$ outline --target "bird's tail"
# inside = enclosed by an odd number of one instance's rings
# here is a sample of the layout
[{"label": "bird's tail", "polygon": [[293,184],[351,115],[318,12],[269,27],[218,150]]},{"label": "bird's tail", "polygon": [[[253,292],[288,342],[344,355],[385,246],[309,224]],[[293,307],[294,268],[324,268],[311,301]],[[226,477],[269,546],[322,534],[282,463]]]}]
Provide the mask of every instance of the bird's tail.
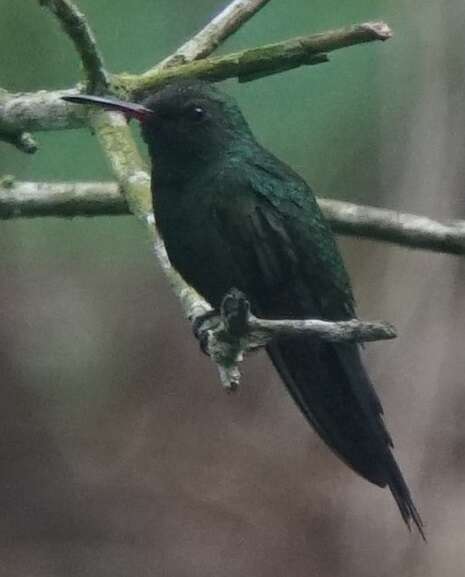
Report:
[{"label": "bird's tail", "polygon": [[313,337],[283,337],[270,344],[266,350],[293,398],[303,413],[321,437],[340,458],[361,476],[381,487],[389,487],[399,507],[402,517],[409,528],[412,521],[416,525],[421,535],[425,538],[422,522],[400,470],[391,452],[392,442],[382,420],[382,408],[379,400],[361,362],[357,345],[329,344]]}]

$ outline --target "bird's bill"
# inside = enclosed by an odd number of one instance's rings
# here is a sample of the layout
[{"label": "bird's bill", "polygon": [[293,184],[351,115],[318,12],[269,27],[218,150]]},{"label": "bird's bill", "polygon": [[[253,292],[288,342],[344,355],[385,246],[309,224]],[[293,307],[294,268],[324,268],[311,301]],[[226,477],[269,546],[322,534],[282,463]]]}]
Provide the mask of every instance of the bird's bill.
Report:
[{"label": "bird's bill", "polygon": [[122,112],[129,118],[134,118],[141,121],[154,114],[151,110],[141,105],[135,103],[127,102],[116,99],[84,94],[83,95],[61,96],[62,100],[69,102],[81,104],[86,104],[98,106],[107,110],[113,110]]}]

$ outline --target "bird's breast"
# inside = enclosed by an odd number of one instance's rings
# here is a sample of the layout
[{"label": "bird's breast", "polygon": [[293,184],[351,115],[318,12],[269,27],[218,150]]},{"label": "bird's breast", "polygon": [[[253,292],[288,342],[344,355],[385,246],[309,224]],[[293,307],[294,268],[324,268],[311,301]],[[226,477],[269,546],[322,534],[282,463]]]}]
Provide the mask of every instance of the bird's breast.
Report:
[{"label": "bird's breast", "polygon": [[188,194],[177,194],[174,190],[166,191],[161,188],[158,192],[156,205],[157,225],[164,241],[170,261],[174,267],[188,283],[196,289],[212,306],[218,307],[225,293],[231,288],[238,285],[237,276],[234,272],[234,264],[231,258],[227,240],[221,235],[214,217],[215,208],[210,199],[210,190],[193,190]]}]

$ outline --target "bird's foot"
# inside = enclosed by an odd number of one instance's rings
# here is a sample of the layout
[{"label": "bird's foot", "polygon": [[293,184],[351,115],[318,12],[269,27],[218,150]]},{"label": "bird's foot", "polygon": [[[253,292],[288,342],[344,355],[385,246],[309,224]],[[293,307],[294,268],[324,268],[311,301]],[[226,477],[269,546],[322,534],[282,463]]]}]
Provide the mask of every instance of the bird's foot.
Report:
[{"label": "bird's foot", "polygon": [[248,322],[250,315],[250,304],[245,294],[241,291],[233,287],[223,298],[221,305],[221,314],[225,325],[229,334],[234,338],[240,338],[247,334],[248,330]]},{"label": "bird's foot", "polygon": [[193,333],[195,337],[199,342],[200,350],[209,357],[208,346],[208,336],[209,332],[220,324],[221,320],[220,314],[215,310],[213,309],[195,318],[192,324]]},{"label": "bird's foot", "polygon": [[200,315],[194,319],[192,326],[194,335],[199,342],[202,352],[209,356],[208,343],[210,332],[220,330],[221,338],[231,345],[237,345],[240,339],[246,335],[248,331],[248,320],[250,316],[250,305],[245,295],[237,289],[232,288],[222,299],[220,311],[214,309]]}]

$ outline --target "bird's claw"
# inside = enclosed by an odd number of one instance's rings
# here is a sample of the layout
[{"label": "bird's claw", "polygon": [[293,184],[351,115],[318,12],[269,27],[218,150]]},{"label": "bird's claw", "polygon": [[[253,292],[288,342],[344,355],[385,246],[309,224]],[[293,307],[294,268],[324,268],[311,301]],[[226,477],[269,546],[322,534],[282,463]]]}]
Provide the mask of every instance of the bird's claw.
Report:
[{"label": "bird's claw", "polygon": [[232,336],[238,338],[246,334],[248,329],[248,322],[250,315],[250,304],[245,294],[241,291],[233,287],[224,297],[221,303],[221,313],[227,329]]},{"label": "bird's claw", "polygon": [[194,336],[198,340],[201,351],[209,357],[208,345],[209,331],[213,329],[220,321],[219,313],[215,310],[210,310],[194,319],[192,323],[192,328]]}]

